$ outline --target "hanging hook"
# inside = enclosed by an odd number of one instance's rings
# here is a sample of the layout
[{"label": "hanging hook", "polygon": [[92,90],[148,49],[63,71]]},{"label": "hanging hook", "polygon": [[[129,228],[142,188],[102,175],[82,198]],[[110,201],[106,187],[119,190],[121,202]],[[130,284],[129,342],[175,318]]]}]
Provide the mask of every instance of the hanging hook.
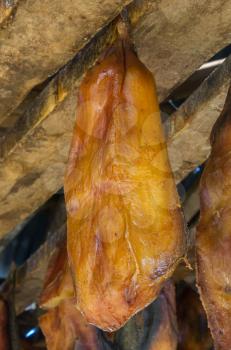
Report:
[{"label": "hanging hook", "polygon": [[117,30],[120,38],[127,40],[130,38],[130,31],[131,25],[130,20],[129,13],[127,8],[124,8],[120,14],[120,18],[121,17],[118,22],[117,26]]}]

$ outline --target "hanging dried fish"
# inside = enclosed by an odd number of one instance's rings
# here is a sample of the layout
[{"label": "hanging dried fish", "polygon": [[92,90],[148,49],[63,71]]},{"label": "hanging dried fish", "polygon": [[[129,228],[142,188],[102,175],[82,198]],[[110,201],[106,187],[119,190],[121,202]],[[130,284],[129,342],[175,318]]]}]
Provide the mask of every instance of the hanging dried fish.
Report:
[{"label": "hanging dried fish", "polygon": [[40,307],[47,309],[53,308],[57,306],[61,301],[74,298],[74,292],[73,283],[70,272],[68,262],[67,256],[66,239],[60,241],[50,259],[49,262],[43,288],[40,298]]},{"label": "hanging dried fish", "polygon": [[179,342],[177,350],[213,350],[213,343],[212,338],[210,332],[208,328],[206,315],[200,300],[198,293],[193,290],[188,284],[181,283],[177,295],[177,316],[179,331]]},{"label": "hanging dried fish", "polygon": [[97,332],[96,328],[88,324],[81,314],[76,308],[74,304],[74,300],[66,299],[59,303],[57,307],[50,309],[47,313],[40,317],[39,322],[41,329],[45,336],[46,340],[47,350],[73,350],[76,343],[76,349],[81,350],[97,350],[101,349],[99,341],[97,336]]},{"label": "hanging dried fish", "polygon": [[8,311],[6,303],[3,299],[0,299],[0,350],[8,350],[10,349],[9,334],[9,322]]},{"label": "hanging dried fish", "polygon": [[68,218],[68,252],[77,298],[77,305],[88,321],[102,329],[110,331],[120,328],[130,317],[149,304],[156,298],[163,284],[171,275],[185,252],[185,243],[183,222],[178,198],[174,181],[170,167],[162,129],[155,85],[152,75],[139,60],[126,41],[120,40],[108,50],[104,56],[87,74],[80,87],[78,96],[77,117],[64,184]]},{"label": "hanging dried fish", "polygon": [[231,347],[231,250],[231,86],[226,99],[224,108],[218,120],[213,129],[211,140],[212,149],[201,179],[200,188],[200,199],[201,209],[200,220],[197,231],[196,242],[197,266],[197,281],[202,301],[207,314],[210,329],[211,329],[216,349],[223,350],[229,350]]},{"label": "hanging dried fish", "polygon": [[60,242],[50,260],[44,286],[40,299],[40,306],[48,310],[44,315],[39,318],[39,323],[46,340],[47,350],[73,350],[75,345],[77,350],[97,350],[102,349],[97,329],[93,326],[89,325],[79,311],[76,309],[74,297],[74,290],[71,276],[68,264],[66,244],[66,240]]},{"label": "hanging dried fish", "polygon": [[174,286],[171,281],[167,281],[157,299],[153,303],[129,320],[125,326],[115,333],[114,349],[127,350],[176,350],[177,346],[178,335],[176,315],[175,290]]}]

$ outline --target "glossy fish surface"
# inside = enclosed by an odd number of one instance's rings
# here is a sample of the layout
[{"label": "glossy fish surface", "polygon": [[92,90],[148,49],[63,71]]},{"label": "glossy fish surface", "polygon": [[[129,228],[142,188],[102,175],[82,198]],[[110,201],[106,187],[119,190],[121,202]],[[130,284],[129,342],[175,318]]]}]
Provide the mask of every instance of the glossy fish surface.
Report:
[{"label": "glossy fish surface", "polygon": [[69,260],[75,286],[77,306],[89,322],[104,330],[113,331],[124,325],[129,318],[149,304],[156,298],[165,281],[171,276],[176,266],[185,253],[184,225],[177,193],[167,154],[166,145],[163,135],[155,85],[152,75],[140,61],[129,45],[120,39],[85,76],[78,92],[77,117],[71,145],[68,164],[64,183],[65,197],[67,209],[68,249]]},{"label": "glossy fish surface", "polygon": [[201,211],[199,224],[197,230],[196,243],[197,265],[197,281],[203,305],[207,314],[209,326],[213,336],[215,348],[221,350],[229,350],[231,347],[231,249],[231,88],[229,90],[224,108],[213,129],[211,137],[211,153],[204,170],[200,185],[200,195]]}]

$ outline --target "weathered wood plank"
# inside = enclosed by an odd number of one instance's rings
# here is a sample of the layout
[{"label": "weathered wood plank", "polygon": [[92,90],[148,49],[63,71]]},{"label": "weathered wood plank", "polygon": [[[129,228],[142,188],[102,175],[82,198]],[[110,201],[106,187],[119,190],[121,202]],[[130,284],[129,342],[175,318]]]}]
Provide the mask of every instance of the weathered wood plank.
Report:
[{"label": "weathered wood plank", "polygon": [[[1,139],[0,148],[1,155],[0,180],[0,198],[2,204],[0,210],[0,236],[3,236],[38,207],[62,186],[64,172],[73,125],[75,119],[76,99],[76,89],[84,73],[94,62],[103,49],[115,38],[115,21],[93,39],[90,44],[81,51],[72,62],[66,66],[52,79],[27,110],[16,125]],[[230,40],[230,28],[228,19],[231,19],[231,14],[228,7],[229,1],[223,1],[219,14],[212,23],[206,23],[209,34],[208,42],[204,45],[205,35],[204,31],[206,14],[210,17],[216,8],[214,2],[210,3],[203,1],[198,4],[196,0],[178,2],[186,5],[177,11],[175,5],[165,0],[155,2],[137,1],[130,7],[128,13],[133,26],[141,16],[143,22],[139,21],[134,33],[135,42],[141,57],[156,74],[160,95],[164,96],[189,73],[205,59]],[[175,146],[176,140],[170,144],[170,156],[177,180],[183,177],[192,167],[202,161],[202,157],[196,159],[199,150],[195,150],[195,145],[188,150],[195,158],[194,162],[190,161],[191,167],[187,162],[189,155],[177,167],[179,150],[182,151],[182,144]],[[218,94],[210,99],[209,104],[213,101],[215,119],[219,112],[215,107],[222,104],[224,92],[219,91],[215,86],[213,90]],[[205,101],[188,101],[189,105],[194,103],[195,112],[203,105],[206,110],[206,93],[209,97],[211,87],[209,85],[204,89]],[[188,47],[180,42],[179,35],[181,31],[185,41],[191,42]],[[160,47],[161,43],[166,45],[165,53]],[[171,71],[175,72],[175,79],[171,78]],[[218,81],[224,79],[222,74]],[[204,133],[203,137],[207,138],[208,134]],[[142,16],[146,10],[148,15]],[[179,43],[174,39],[178,36]],[[222,23],[217,18],[223,18]],[[199,36],[199,31],[204,32]],[[170,44],[173,39],[174,45]],[[155,66],[151,67],[150,62]],[[193,114],[191,123],[194,118]],[[206,9],[206,13],[202,12]]]},{"label": "weathered wood plank", "polygon": [[[69,61],[75,54],[96,32],[117,15],[125,5],[132,1],[130,0],[97,0],[93,1],[69,0],[61,1],[63,0],[30,0],[24,1],[0,0],[0,7],[0,45],[0,123],[4,121],[9,114],[22,100],[26,95],[35,85],[39,84],[63,65]],[[7,125],[11,122],[9,118]]]},{"label": "weathered wood plank", "polygon": [[[75,52],[79,50],[95,32],[116,15],[123,6],[132,0],[120,0],[114,1],[108,0],[89,2],[56,0],[51,2],[47,0],[43,1],[19,1],[10,7],[11,1],[2,0],[3,7],[2,16],[11,18],[10,22],[0,30],[0,84],[1,88],[0,92],[0,121],[4,120],[7,126],[14,121],[15,114],[6,119],[7,115],[17,106],[31,89],[52,74],[74,56]],[[180,0],[175,3],[168,0],[162,0],[150,2],[149,0],[135,0],[133,7],[136,11],[136,18],[141,17],[145,10],[146,15],[134,32],[134,37],[139,54],[147,65],[155,75],[158,82],[158,88],[161,99],[165,96],[177,85],[198,67],[201,63],[230,42],[231,37],[230,28],[231,10],[229,0],[217,1]]]},{"label": "weathered wood plank", "polygon": [[209,137],[213,125],[222,110],[230,82],[231,76],[231,56],[229,56],[224,63],[208,76],[208,77],[200,86],[170,119],[170,127],[168,124],[169,135],[168,146],[169,156],[176,181],[178,182],[197,166],[205,161],[209,153],[210,149]]},{"label": "weathered wood plank", "polygon": [[0,28],[2,28],[7,25],[7,22],[11,19],[13,15],[16,10],[18,2],[18,0],[0,0]]},{"label": "weathered wood plank", "polygon": [[160,100],[169,95],[172,90],[182,82],[206,61],[218,51],[227,45],[231,43],[231,30],[230,26],[231,14],[231,9],[230,0],[215,1],[213,0],[180,0],[176,1],[166,0],[159,0],[155,1],[151,1],[146,16],[142,17],[138,27],[135,28],[134,35],[135,42],[139,55],[148,68],[154,73],[157,83]]}]

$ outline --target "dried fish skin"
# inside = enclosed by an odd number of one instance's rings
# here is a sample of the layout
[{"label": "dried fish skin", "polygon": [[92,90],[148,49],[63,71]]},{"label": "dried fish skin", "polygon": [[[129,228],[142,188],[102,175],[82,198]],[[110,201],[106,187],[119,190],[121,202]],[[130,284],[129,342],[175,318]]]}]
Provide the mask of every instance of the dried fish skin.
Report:
[{"label": "dried fish skin", "polygon": [[60,302],[59,305],[54,308],[48,310],[48,312],[39,318],[39,324],[46,339],[47,350],[73,350],[75,345],[76,345],[75,349],[84,350],[97,350],[101,349],[99,340],[97,336],[97,329],[94,327],[88,324],[79,311],[76,309],[74,301],[75,300],[67,299]]},{"label": "dried fish skin", "polygon": [[178,350],[209,350],[213,349],[213,342],[207,323],[207,319],[205,311],[200,300],[199,294],[189,285],[185,283],[181,283],[178,287],[177,300],[177,316],[179,333],[179,337]]},{"label": "dried fish skin", "polygon": [[50,258],[44,282],[42,293],[41,292],[39,303],[41,308],[50,309],[58,306],[61,301],[68,299],[73,299],[75,294],[74,293],[73,281],[72,279],[68,262],[67,251],[67,243],[65,238],[58,244],[54,252]]},{"label": "dried fish skin", "polygon": [[129,318],[149,304],[156,298],[165,281],[171,276],[176,266],[185,253],[185,240],[183,219],[174,181],[169,162],[161,122],[154,80],[151,74],[139,60],[134,52],[122,41],[118,41],[94,67],[88,72],[79,89],[76,124],[73,135],[64,186],[67,210],[68,252],[71,269],[75,284],[77,306],[89,322],[104,330],[113,331],[125,324]]},{"label": "dried fish skin", "polygon": [[115,339],[114,344],[116,344],[117,348],[121,350],[176,350],[178,339],[178,334],[176,314],[175,292],[175,288],[172,282],[169,279],[165,284],[156,300],[143,310],[130,319],[125,326],[115,333]]},{"label": "dried fish skin", "polygon": [[214,127],[211,136],[211,153],[205,167],[200,184],[200,195],[201,211],[199,224],[197,228],[196,243],[197,277],[197,282],[202,302],[207,314],[209,326],[214,340],[215,348],[221,350],[229,350],[231,345],[231,267],[231,204],[231,116],[231,88],[229,90],[223,110]]},{"label": "dried fish skin", "polygon": [[59,243],[50,259],[43,289],[40,298],[40,307],[47,309],[47,312],[39,318],[39,324],[46,340],[47,350],[73,350],[75,346],[75,350],[97,350],[101,349],[101,340],[97,329],[87,323],[87,322],[75,305],[74,290],[72,279],[68,263],[66,240],[66,238]]},{"label": "dried fish skin", "polygon": [[0,299],[0,350],[10,350],[9,331],[9,321],[8,310],[6,302],[2,299]]}]

